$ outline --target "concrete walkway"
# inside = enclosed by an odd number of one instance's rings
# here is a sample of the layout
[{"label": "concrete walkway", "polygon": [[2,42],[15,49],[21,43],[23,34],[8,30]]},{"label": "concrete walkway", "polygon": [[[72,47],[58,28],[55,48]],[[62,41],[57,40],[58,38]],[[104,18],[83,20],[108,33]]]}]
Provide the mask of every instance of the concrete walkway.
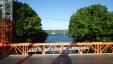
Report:
[{"label": "concrete walkway", "polygon": [[70,55],[62,54],[63,55],[55,54],[41,55],[36,54],[38,55],[11,55],[6,57],[0,56],[0,64],[113,64],[113,54],[82,54],[84,55],[78,54],[68,54]]}]

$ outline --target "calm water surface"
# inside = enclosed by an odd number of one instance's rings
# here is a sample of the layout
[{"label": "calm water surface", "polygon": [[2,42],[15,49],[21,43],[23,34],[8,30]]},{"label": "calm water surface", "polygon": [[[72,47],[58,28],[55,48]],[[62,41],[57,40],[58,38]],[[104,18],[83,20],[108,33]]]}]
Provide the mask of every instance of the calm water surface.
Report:
[{"label": "calm water surface", "polygon": [[67,36],[63,34],[49,34],[45,42],[49,43],[56,42],[74,42],[74,39],[71,37]]}]

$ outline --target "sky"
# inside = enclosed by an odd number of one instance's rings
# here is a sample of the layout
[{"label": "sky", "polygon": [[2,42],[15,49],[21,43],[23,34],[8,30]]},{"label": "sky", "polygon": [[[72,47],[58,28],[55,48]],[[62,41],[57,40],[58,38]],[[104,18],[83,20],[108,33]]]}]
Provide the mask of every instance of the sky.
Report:
[{"label": "sky", "polygon": [[81,8],[89,6],[94,4],[98,4],[105,5],[108,9],[108,11],[113,11],[113,5],[112,7],[113,1],[113,0],[19,0],[17,1],[29,4],[30,8],[31,6],[33,10],[35,10],[41,19],[42,27],[42,29],[47,30],[64,30],[68,29],[69,23],[71,21],[69,21],[72,14],[75,13],[76,13],[77,10]]}]

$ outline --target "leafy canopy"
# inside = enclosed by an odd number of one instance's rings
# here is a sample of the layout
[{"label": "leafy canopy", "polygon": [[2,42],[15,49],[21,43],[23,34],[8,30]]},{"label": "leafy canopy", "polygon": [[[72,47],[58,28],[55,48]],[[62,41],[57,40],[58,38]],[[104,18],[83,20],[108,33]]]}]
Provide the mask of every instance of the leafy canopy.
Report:
[{"label": "leafy canopy", "polygon": [[94,41],[113,41],[113,23],[112,25],[113,21],[113,13],[108,11],[106,6],[103,6],[99,4],[95,4],[97,5],[92,5],[87,7],[81,8],[78,10],[77,11],[77,12],[72,15],[70,19],[69,31],[69,35],[77,39],[76,40],[76,41],[80,41],[81,42],[85,41],[89,42]]},{"label": "leafy canopy", "polygon": [[13,27],[14,33],[14,42],[26,42],[24,41],[29,42],[27,41],[36,42],[44,42],[45,38],[46,40],[47,33],[44,32],[41,27],[42,26],[40,17],[37,15],[37,14],[28,4],[19,2],[14,2],[13,6],[14,6],[13,10],[14,14],[13,12],[14,16],[13,18],[14,20],[14,24],[13,22],[14,29]]}]

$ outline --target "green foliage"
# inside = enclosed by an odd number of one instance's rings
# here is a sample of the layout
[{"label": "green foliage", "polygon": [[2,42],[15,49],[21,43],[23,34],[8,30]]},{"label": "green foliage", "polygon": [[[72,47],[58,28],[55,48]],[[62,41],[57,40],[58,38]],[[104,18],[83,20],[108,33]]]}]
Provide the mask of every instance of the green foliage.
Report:
[{"label": "green foliage", "polygon": [[[13,17],[14,21],[13,25],[14,35],[14,42],[29,42],[27,41],[36,42],[44,42],[45,37],[44,39],[43,36],[47,36],[47,34],[42,30],[41,25],[41,19],[40,18],[34,10],[30,7],[29,6],[28,4],[19,2],[14,2],[13,5],[14,6],[13,10],[13,14],[14,16]],[[39,34],[42,34],[42,36],[39,36]]]},{"label": "green foliage", "polygon": [[113,34],[113,26],[112,22],[113,24],[113,20],[112,16],[113,18],[113,13],[108,11],[106,7],[107,6],[103,6],[99,4],[95,4],[97,5],[92,5],[88,7],[81,8],[75,13],[71,16],[69,28],[69,35],[75,38],[76,38],[76,40],[81,42],[86,41],[90,42],[93,41],[113,41],[113,36],[112,38]]}]

